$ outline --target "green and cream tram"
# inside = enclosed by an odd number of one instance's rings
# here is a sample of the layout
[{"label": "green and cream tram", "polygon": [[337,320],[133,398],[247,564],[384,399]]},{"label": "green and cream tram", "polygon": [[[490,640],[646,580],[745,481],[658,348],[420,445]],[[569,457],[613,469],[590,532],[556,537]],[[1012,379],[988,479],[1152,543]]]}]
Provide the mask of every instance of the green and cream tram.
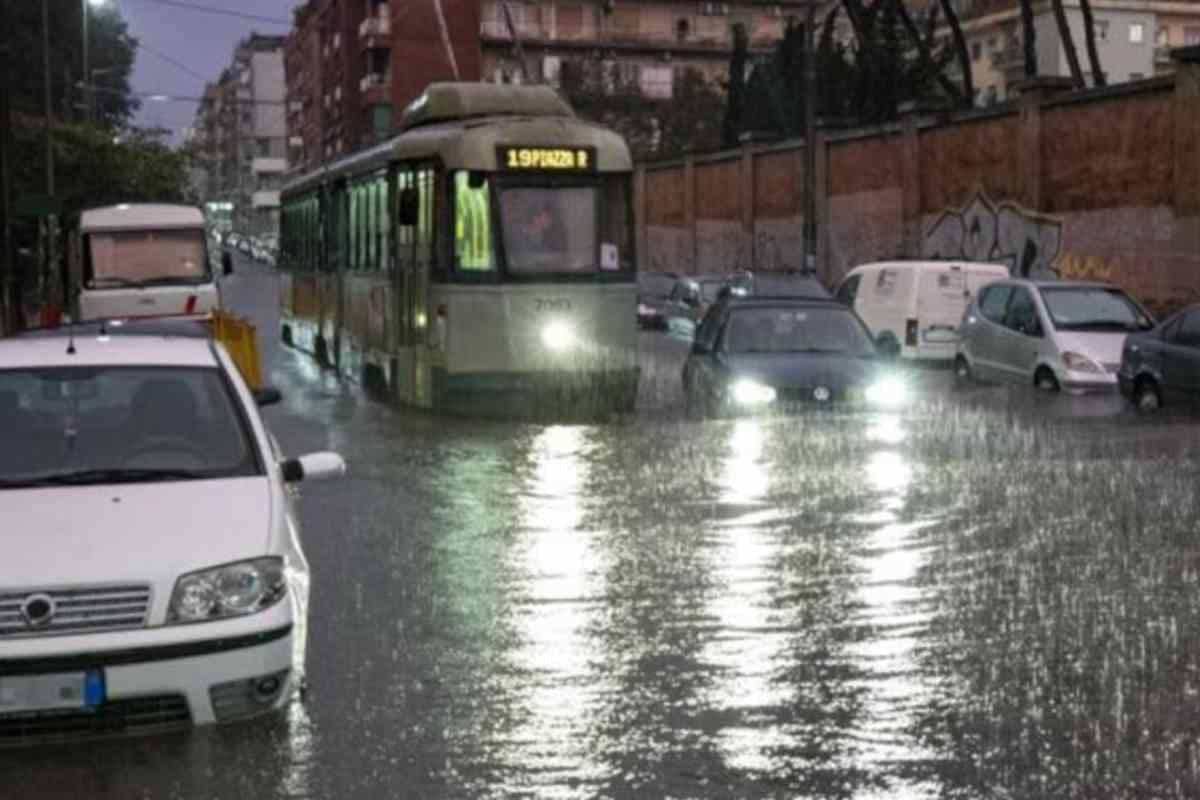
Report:
[{"label": "green and cream tram", "polygon": [[562,404],[600,410],[632,410],[637,392],[635,261],[632,210],[632,161],[626,142],[612,131],[577,119],[568,105],[549,87],[447,83],[433,85],[405,111],[398,137],[291,181],[283,191],[281,251],[283,337],[287,342],[411,405],[472,413],[556,408]]}]

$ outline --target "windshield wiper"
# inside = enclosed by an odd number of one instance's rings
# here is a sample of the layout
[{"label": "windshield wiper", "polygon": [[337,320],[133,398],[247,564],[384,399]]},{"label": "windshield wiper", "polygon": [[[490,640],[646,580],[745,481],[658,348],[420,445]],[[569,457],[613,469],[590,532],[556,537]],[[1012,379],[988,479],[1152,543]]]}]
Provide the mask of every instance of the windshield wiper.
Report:
[{"label": "windshield wiper", "polygon": [[118,483],[130,483],[202,479],[212,477],[210,473],[195,470],[175,469],[141,469],[108,468],[71,471],[23,478],[0,479],[0,489],[54,486],[71,486]]},{"label": "windshield wiper", "polygon": [[139,286],[144,287],[162,285],[170,285],[174,284],[183,285],[194,285],[203,283],[207,280],[203,276],[199,277],[162,277],[147,279],[140,282]]}]

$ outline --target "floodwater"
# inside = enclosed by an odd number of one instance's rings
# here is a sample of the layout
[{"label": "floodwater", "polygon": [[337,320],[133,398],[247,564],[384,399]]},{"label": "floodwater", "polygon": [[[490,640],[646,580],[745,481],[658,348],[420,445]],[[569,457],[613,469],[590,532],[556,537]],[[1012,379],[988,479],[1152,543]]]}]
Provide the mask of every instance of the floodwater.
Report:
[{"label": "floodwater", "polygon": [[[289,351],[271,346],[272,375],[287,397],[269,420],[289,454],[332,447],[347,456],[352,474],[340,483],[305,486],[301,506],[305,547],[313,568],[307,695],[284,719],[175,736],[0,753],[0,797],[141,798],[903,798],[1200,797],[1200,598],[1196,494],[1198,429],[1190,419],[1138,419],[1113,398],[1038,398],[1030,392],[983,389],[953,395],[940,375],[919,376],[928,398],[903,413],[816,414],[784,419],[694,422],[684,419],[677,396],[679,347],[647,333],[647,380],[638,417],[599,426],[542,426],[448,420],[378,405]],[[239,298],[272,336],[270,276],[244,269]]]}]

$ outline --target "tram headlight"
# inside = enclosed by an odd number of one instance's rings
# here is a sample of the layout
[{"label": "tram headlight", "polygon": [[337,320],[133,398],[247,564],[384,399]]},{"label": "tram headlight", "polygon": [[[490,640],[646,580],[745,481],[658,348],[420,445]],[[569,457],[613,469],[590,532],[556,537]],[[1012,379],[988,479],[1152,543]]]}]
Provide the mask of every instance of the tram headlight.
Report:
[{"label": "tram headlight", "polygon": [[776,391],[770,387],[749,379],[741,379],[732,385],[731,392],[733,399],[738,403],[744,406],[760,406],[768,404],[774,401],[776,397]]},{"label": "tram headlight", "polygon": [[547,323],[540,332],[543,345],[549,350],[555,352],[564,352],[574,348],[578,342],[575,330],[569,323],[560,320]]},{"label": "tram headlight", "polygon": [[895,376],[887,376],[867,387],[865,395],[868,402],[878,407],[891,408],[897,408],[904,405],[909,401],[910,395],[909,388],[905,382]]}]

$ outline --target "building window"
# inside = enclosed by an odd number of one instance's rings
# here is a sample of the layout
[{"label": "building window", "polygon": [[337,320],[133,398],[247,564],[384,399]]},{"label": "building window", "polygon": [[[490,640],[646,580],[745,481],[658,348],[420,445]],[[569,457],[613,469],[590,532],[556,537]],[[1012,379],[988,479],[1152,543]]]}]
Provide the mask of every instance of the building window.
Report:
[{"label": "building window", "polygon": [[639,80],[641,93],[647,98],[658,99],[670,99],[673,94],[673,88],[674,70],[669,66],[646,66],[641,69]]},{"label": "building window", "polygon": [[982,56],[982,43],[978,41],[972,43],[971,48],[971,57],[973,61],[979,61]]},{"label": "building window", "polygon": [[1184,34],[1184,43],[1188,46],[1200,45],[1200,27],[1186,27]]},{"label": "building window", "polygon": [[996,104],[998,99],[996,86],[988,86],[986,90],[985,101],[985,105],[992,106]]},{"label": "building window", "polygon": [[1136,44],[1143,44],[1145,31],[1143,23],[1132,23],[1129,28],[1129,42]]},{"label": "building window", "polygon": [[259,157],[268,157],[270,154],[270,138],[257,138],[256,143]]},{"label": "building window", "polygon": [[1161,26],[1157,28],[1156,37],[1156,44],[1160,46],[1166,46],[1169,42],[1169,27]]}]

